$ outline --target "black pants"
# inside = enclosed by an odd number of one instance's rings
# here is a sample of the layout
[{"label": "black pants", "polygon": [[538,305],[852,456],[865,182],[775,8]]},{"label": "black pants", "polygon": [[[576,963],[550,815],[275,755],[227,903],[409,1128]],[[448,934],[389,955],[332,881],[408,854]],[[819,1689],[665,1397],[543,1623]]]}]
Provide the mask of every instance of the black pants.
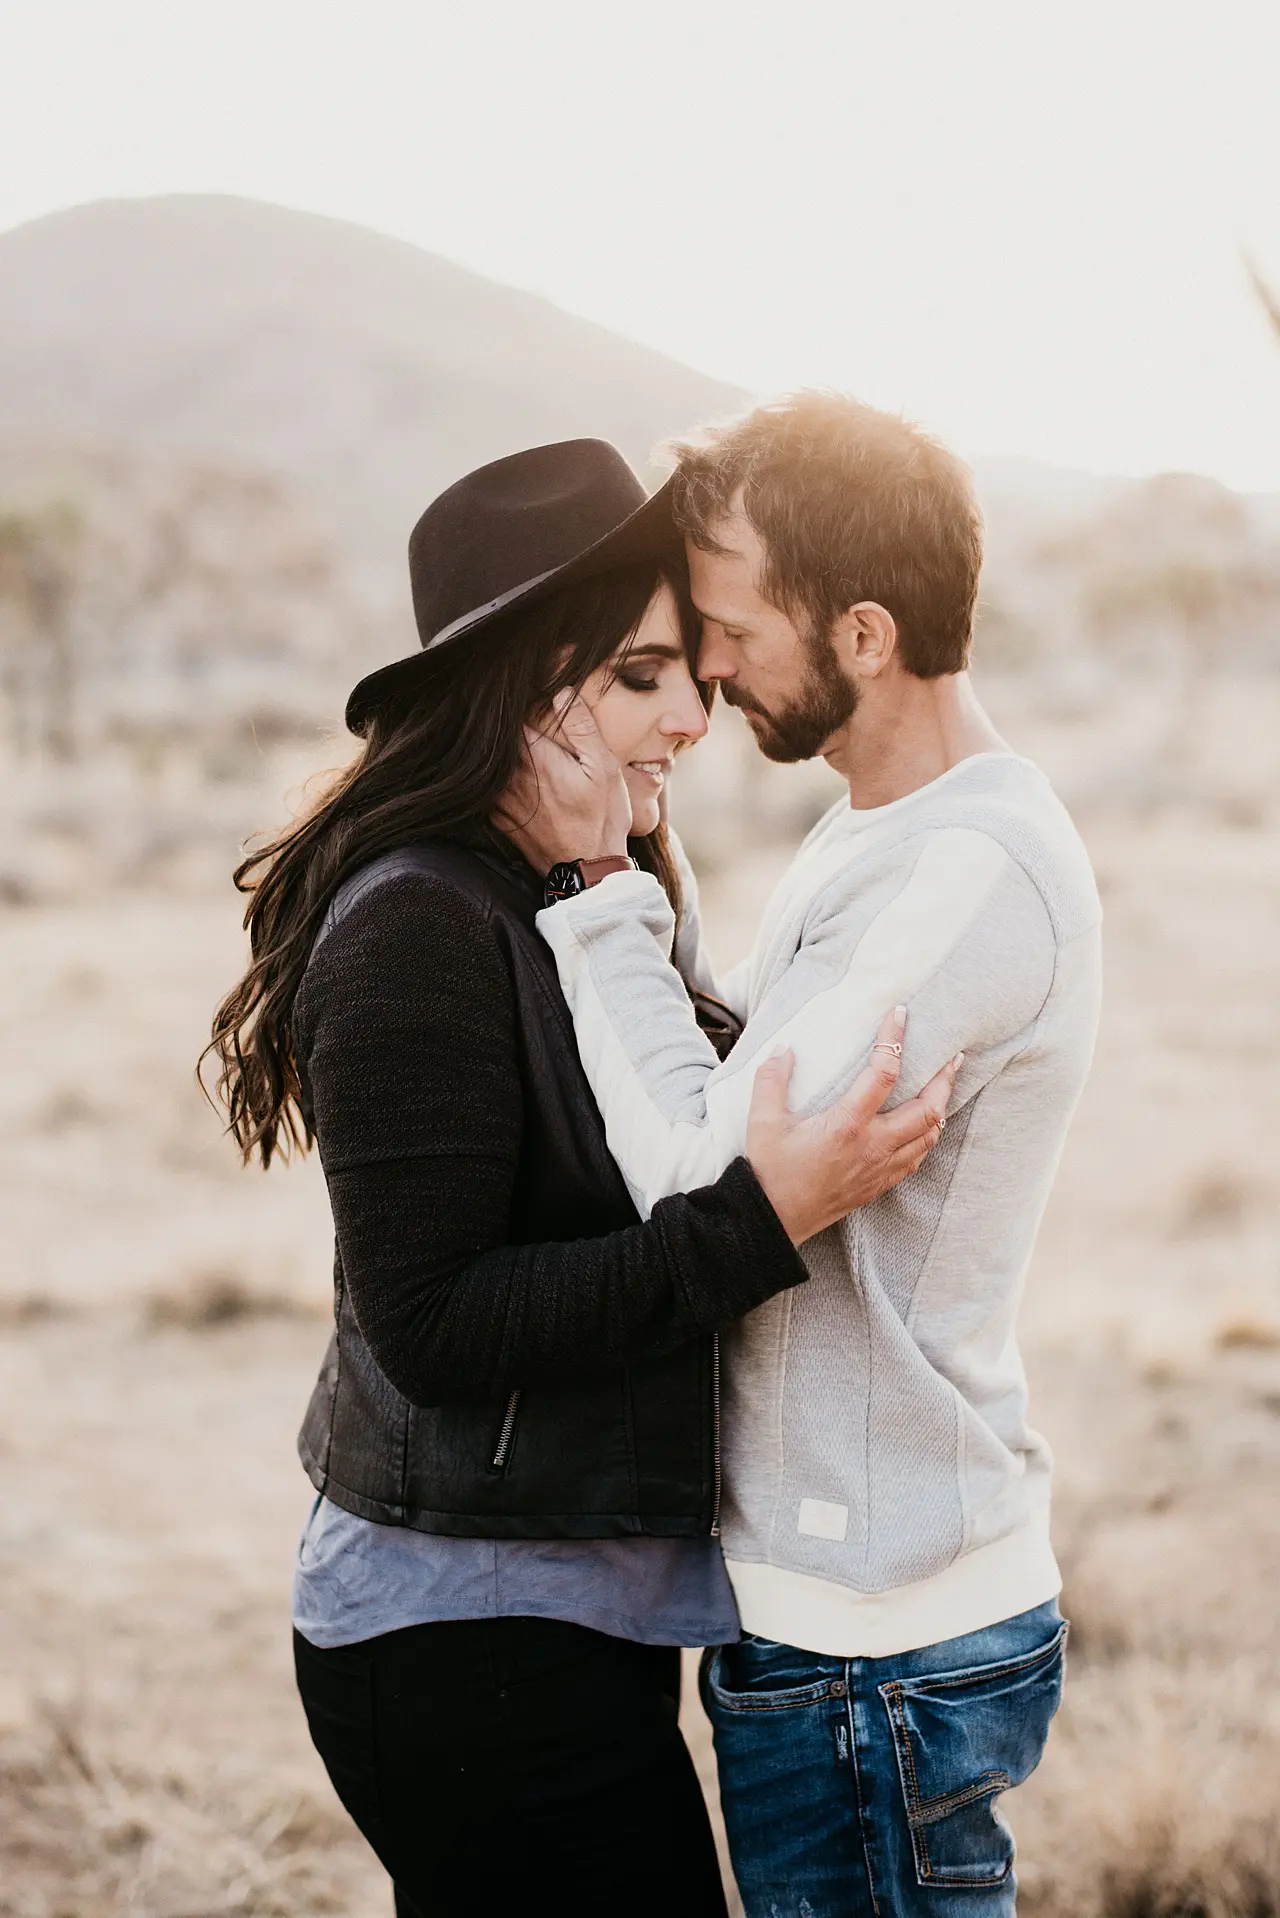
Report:
[{"label": "black pants", "polygon": [[580,1918],[726,1918],[709,1817],[678,1724],[679,1653],[668,1648],[643,1647],[564,1622],[511,1618],[425,1624],[336,1649],[320,1650],[295,1633],[295,1667],[312,1737],[342,1802],[393,1877],[398,1918],[523,1918],[542,1911]]}]

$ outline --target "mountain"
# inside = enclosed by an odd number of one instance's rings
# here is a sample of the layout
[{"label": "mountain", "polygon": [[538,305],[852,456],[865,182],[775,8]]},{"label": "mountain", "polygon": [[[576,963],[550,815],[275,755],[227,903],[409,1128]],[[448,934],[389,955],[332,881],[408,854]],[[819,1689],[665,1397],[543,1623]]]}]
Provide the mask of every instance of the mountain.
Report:
[{"label": "mountain", "polygon": [[185,195],[81,205],[0,234],[0,434],[126,445],[265,467],[301,483],[332,516],[349,549],[398,588],[405,537],[418,512],[444,485],[477,464],[532,443],[586,433],[611,438],[643,470],[656,440],[742,406],[743,393],[520,291],[493,282],[409,244],[339,220],[230,197]]}]

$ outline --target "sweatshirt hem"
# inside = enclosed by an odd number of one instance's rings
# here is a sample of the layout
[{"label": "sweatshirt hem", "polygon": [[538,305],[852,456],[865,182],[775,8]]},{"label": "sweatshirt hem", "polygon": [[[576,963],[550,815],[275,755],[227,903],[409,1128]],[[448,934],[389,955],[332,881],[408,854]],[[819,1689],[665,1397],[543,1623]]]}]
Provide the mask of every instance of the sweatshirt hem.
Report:
[{"label": "sweatshirt hem", "polygon": [[775,1564],[736,1560],[726,1552],[726,1567],[737,1600],[743,1632],[823,1656],[845,1658],[877,1658],[913,1651],[986,1628],[1052,1600],[1063,1585],[1048,1533],[1047,1516],[1038,1515],[1015,1532],[965,1554],[936,1575],[882,1592],[866,1593],[835,1581]]}]

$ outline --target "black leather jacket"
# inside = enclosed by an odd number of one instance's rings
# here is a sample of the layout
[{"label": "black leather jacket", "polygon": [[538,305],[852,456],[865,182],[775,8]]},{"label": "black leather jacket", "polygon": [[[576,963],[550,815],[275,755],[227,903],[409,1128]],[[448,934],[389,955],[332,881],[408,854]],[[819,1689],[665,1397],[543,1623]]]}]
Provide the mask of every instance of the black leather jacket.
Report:
[{"label": "black leather jacket", "polygon": [[[606,1145],[552,961],[532,922],[542,902],[540,884],[524,862],[496,847],[430,843],[387,853],[347,881],[334,897],[314,951],[372,890],[413,875],[445,884],[482,912],[507,969],[514,998],[522,1119],[508,1229],[509,1244],[561,1255],[566,1267],[609,1234],[601,1258],[654,1233],[681,1267],[670,1327],[655,1334],[653,1321],[619,1338],[623,1362],[575,1373],[571,1352],[557,1354],[532,1338],[538,1307],[530,1305],[527,1374],[518,1350],[485,1391],[426,1385],[409,1397],[393,1384],[366,1341],[344,1273],[337,1182],[326,1154],[326,1115],[312,1106],[307,1059],[318,1056],[315,1011],[299,1019],[299,1067],[334,1203],[339,1242],[335,1262],[336,1328],[300,1434],[299,1450],[314,1485],[339,1505],[372,1520],[457,1536],[524,1537],[692,1536],[717,1530],[719,1483],[718,1346],[713,1328],[804,1277],[804,1269],[743,1160],[702,1194],[665,1200],[643,1227]],[[697,1230],[681,1237],[682,1208],[696,1210]]]}]

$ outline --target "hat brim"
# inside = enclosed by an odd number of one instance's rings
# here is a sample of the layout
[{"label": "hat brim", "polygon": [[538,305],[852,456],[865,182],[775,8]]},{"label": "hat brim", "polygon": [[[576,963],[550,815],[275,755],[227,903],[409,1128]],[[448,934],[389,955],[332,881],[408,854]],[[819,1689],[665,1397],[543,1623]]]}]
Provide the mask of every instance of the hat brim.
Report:
[{"label": "hat brim", "polygon": [[659,556],[676,538],[671,506],[674,475],[629,516],[598,541],[571,560],[464,616],[424,643],[419,651],[370,673],[355,686],[346,704],[345,723],[350,732],[362,737],[375,710],[396,697],[411,692],[434,653],[472,635],[514,609],[531,606],[564,587],[639,560]]}]

